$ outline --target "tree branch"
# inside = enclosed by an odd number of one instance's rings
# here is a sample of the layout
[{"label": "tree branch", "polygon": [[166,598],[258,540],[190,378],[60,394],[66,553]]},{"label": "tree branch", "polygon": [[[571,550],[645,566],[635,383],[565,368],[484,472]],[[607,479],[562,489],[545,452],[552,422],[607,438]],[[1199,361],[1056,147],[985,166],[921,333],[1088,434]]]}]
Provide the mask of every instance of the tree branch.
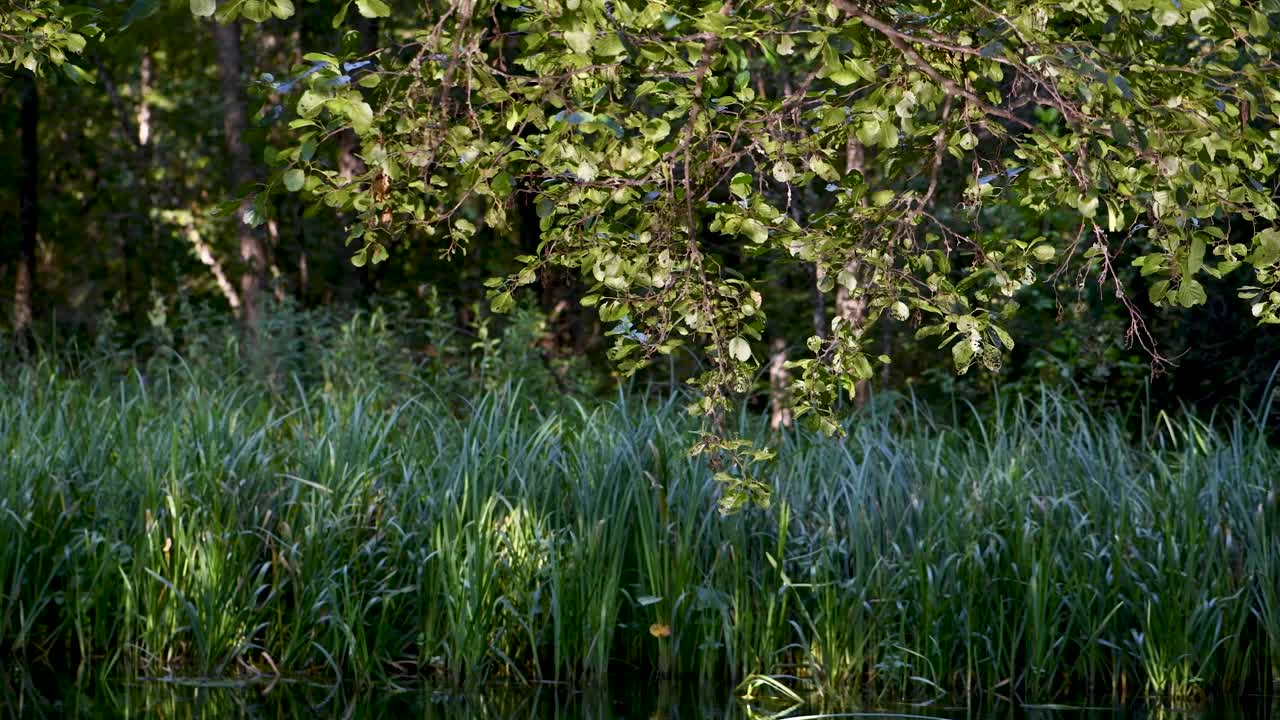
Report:
[{"label": "tree branch", "polygon": [[1028,130],[1035,130],[1034,126],[1010,112],[992,105],[970,90],[943,75],[939,70],[922,57],[909,43],[921,40],[906,34],[873,16],[849,0],[835,0],[837,7],[852,16],[857,18],[869,27],[884,36],[904,57],[907,61],[939,85],[945,92],[954,97],[963,98],[975,107],[992,116],[1006,120]]}]

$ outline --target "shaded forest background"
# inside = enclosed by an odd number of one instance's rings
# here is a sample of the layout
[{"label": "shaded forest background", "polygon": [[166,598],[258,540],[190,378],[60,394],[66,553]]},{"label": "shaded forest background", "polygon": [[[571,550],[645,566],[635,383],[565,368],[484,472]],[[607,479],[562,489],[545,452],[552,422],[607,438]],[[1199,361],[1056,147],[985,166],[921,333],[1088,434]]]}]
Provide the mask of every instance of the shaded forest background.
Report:
[{"label": "shaded forest background", "polygon": [[[306,4],[290,20],[220,26],[193,18],[184,2],[134,21],[123,4],[106,7],[101,25],[128,25],[88,49],[85,64],[96,82],[78,84],[54,72],[38,78],[21,71],[0,77],[0,279],[4,362],[21,362],[31,348],[82,361],[111,361],[123,367],[165,353],[191,358],[210,352],[239,352],[244,314],[260,312],[257,346],[270,363],[305,363],[308,348],[328,342],[362,311],[377,310],[380,351],[419,362],[455,363],[461,375],[474,379],[496,362],[512,373],[532,364],[555,392],[596,394],[614,383],[604,356],[609,343],[593,309],[577,304],[586,287],[569,275],[545,275],[513,317],[489,317],[484,298],[484,280],[514,270],[513,256],[532,251],[539,241],[535,209],[517,196],[520,221],[510,233],[481,232],[463,257],[443,261],[440,246],[407,237],[390,262],[356,268],[344,240],[346,218],[325,207],[307,208],[295,194],[271,198],[271,218],[254,232],[238,228],[227,205],[262,178],[287,129],[276,113],[282,83],[311,50],[371,54],[401,42],[413,21],[357,19],[335,30],[331,7]],[[1206,281],[1210,302],[1191,311],[1139,305],[1163,355],[1177,363],[1153,376],[1150,358],[1126,341],[1129,317],[1113,296],[1090,279],[1065,276],[1022,292],[1020,317],[1011,329],[1019,344],[1000,372],[955,376],[947,353],[909,336],[910,328],[886,327],[882,342],[899,350],[873,383],[875,390],[909,390],[927,398],[985,398],[993,386],[1016,389],[1045,383],[1077,387],[1091,402],[1124,404],[1146,388],[1156,405],[1209,407],[1224,401],[1258,401],[1280,356],[1280,335],[1256,323],[1230,283]],[[773,347],[802,347],[806,336],[824,333],[839,298],[817,291],[811,272],[765,258],[730,258],[729,266],[752,264],[773,274],[764,291]],[[985,220],[989,232],[1053,234],[1075,232],[1075,220],[996,209]],[[347,175],[362,172],[361,151],[353,137],[338,136],[321,145],[317,156]],[[641,382],[670,387],[700,361],[686,353],[643,374]],[[965,169],[955,162],[939,192],[959,200]],[[1142,277],[1125,266],[1133,297],[1146,297]],[[768,387],[767,368],[761,368],[759,388]],[[264,366],[246,363],[245,372],[260,372]]]}]

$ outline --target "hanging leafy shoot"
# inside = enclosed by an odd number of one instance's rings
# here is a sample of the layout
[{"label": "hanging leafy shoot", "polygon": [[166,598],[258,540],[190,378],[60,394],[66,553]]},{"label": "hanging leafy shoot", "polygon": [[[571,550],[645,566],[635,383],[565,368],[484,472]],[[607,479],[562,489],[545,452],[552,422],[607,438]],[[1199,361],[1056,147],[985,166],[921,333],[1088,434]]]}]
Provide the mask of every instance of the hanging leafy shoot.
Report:
[{"label": "hanging leafy shoot", "polygon": [[[1148,298],[1157,305],[1193,306],[1206,300],[1202,280],[1250,267],[1241,291],[1264,322],[1280,322],[1280,241],[1273,188],[1280,149],[1280,75],[1272,54],[1277,3],[1218,0],[1102,0],[893,3],[787,0],[700,3],[677,0],[461,0],[413,4],[413,31],[375,57],[329,57],[303,79],[296,100],[296,145],[278,155],[277,185],[353,216],[348,241],[362,245],[356,262],[382,262],[408,243],[436,243],[445,258],[462,253],[481,228],[505,228],[519,202],[536,207],[542,242],[517,273],[490,281],[491,306],[500,312],[547,267],[570,268],[592,285],[584,300],[609,326],[625,321],[629,330],[613,334],[612,360],[627,374],[686,344],[708,359],[692,410],[709,421],[693,452],[708,454],[725,488],[725,510],[767,498],[767,488],[751,468],[770,454],[721,432],[719,420],[758,372],[766,311],[753,279],[725,258],[757,255],[813,266],[824,292],[840,286],[867,309],[859,323],[837,318],[829,334],[808,339],[809,356],[793,361],[795,414],[834,434],[836,401],[890,358],[871,352],[868,335],[878,323],[908,323],[949,351],[960,374],[979,364],[995,371],[1015,341],[1005,329],[1019,291],[1052,271],[1107,285],[1130,311],[1129,337],[1158,364],[1166,362],[1116,271],[1125,244],[1150,248],[1132,262],[1153,279]],[[1070,214],[1078,228],[1070,241],[1014,238],[985,230],[986,213],[1001,206]],[[314,149],[344,127],[358,135],[367,172],[352,179],[326,164]],[[390,6],[371,0],[355,3],[365,17],[390,15]],[[353,73],[343,64],[358,59],[377,60]]]},{"label": "hanging leafy shoot", "polygon": [[64,4],[56,0],[7,0],[0,4],[0,73],[15,69],[24,69],[36,75],[42,74],[47,65],[52,65],[76,83],[93,82],[93,77],[71,61],[71,57],[83,52],[89,39],[99,36],[100,31],[95,23],[98,12],[90,8]]}]

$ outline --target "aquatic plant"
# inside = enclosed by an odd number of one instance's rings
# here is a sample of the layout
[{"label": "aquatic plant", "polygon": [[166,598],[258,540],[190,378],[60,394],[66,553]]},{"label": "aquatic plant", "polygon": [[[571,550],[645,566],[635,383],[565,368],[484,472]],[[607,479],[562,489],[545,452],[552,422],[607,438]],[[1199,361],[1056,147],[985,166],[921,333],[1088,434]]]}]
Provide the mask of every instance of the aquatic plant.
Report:
[{"label": "aquatic plant", "polygon": [[[677,399],[626,395],[594,404],[532,398],[510,383],[471,398],[447,396],[407,376],[343,386],[299,382],[270,388],[176,368],[112,379],[74,376],[44,366],[9,376],[0,397],[0,649],[10,655],[61,667],[86,660],[109,669],[140,673],[313,675],[368,684],[424,675],[459,686],[490,682],[597,684],[618,668],[779,686],[834,697],[867,691],[883,697],[928,697],[945,692],[994,693],[1041,701],[1074,694],[1123,692],[1182,697],[1259,685],[1276,676],[1280,645],[1280,452],[1266,441],[1267,416],[1244,412],[1216,418],[1094,416],[1078,402],[1051,392],[1009,399],[1003,411],[945,421],[906,398],[884,398],[851,418],[847,440],[836,441],[799,433],[778,439],[775,504],[726,518],[717,513],[717,483],[685,452],[692,427]],[[763,437],[764,423],[743,414],[739,430]]]}]

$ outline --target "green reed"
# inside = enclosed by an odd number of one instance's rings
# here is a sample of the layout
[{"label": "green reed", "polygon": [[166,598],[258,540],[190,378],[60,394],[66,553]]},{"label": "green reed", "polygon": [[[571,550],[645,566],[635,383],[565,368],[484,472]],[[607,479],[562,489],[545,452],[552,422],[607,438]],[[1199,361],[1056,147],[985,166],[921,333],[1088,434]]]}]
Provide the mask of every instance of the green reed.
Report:
[{"label": "green reed", "polygon": [[[466,398],[404,374],[352,383],[285,381],[268,385],[179,366],[120,377],[69,376],[46,365],[11,373],[0,397],[0,653],[61,667],[83,662],[132,673],[213,676],[280,673],[377,683],[424,675],[456,686],[493,682],[599,684],[614,670],[677,674],[820,694],[926,698],[949,692],[993,693],[1037,701],[1088,694],[1133,693],[1178,697],[1264,686],[1280,673],[1280,453],[1266,438],[1267,417],[1243,412],[1209,421],[1163,415],[1136,423],[1092,415],[1080,403],[1052,393],[1008,399],[1002,411],[943,422],[910,400],[887,398],[855,416],[841,441],[794,432],[777,438],[774,505],[721,518],[708,470],[685,453],[693,426],[677,401],[628,396],[588,405],[530,395],[512,383]],[[764,438],[760,419],[743,415],[741,431]]]}]

